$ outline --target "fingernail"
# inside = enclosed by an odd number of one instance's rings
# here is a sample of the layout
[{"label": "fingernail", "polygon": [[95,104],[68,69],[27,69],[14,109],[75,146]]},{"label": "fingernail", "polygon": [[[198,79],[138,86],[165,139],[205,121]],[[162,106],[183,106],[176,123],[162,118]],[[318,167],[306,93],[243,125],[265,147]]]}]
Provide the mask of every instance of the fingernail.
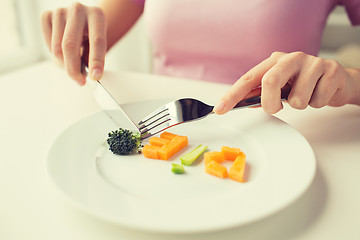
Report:
[{"label": "fingernail", "polygon": [[76,81],[80,86],[86,85],[85,84],[85,80],[80,80]]},{"label": "fingernail", "polygon": [[222,112],[223,108],[224,110],[225,105],[223,101],[221,101],[214,107],[213,112],[217,114]]},{"label": "fingernail", "polygon": [[96,68],[92,70],[92,75],[91,75],[93,80],[99,80],[101,77],[102,73],[100,69],[98,68]]}]

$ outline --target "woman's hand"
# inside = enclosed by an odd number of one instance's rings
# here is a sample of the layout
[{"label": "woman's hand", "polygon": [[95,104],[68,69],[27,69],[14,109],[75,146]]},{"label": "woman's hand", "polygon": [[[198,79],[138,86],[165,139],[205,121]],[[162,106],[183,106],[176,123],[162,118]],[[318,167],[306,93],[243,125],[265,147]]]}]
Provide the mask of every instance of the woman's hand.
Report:
[{"label": "woman's hand", "polygon": [[360,70],[354,69],[346,69],[335,61],[309,55],[302,52],[285,53],[279,52],[275,52],[268,58],[253,68],[239,79],[221,99],[214,109],[215,114],[224,114],[233,108],[239,101],[243,99],[255,88],[261,86],[262,107],[266,113],[273,114],[282,109],[282,104],[280,100],[281,88],[288,84],[292,85],[291,91],[288,98],[289,105],[297,109],[304,109],[309,105],[315,108],[319,108],[326,105],[333,106],[341,106],[350,103],[360,105]]},{"label": "woman's hand", "polygon": [[[43,13],[42,18],[42,27],[44,36],[48,47],[51,52],[60,63],[64,65],[69,76],[81,85],[85,85],[85,77],[81,72],[81,60],[82,54],[88,55],[88,61],[90,77],[95,80],[99,80],[102,75],[104,67],[105,56],[107,48],[106,33],[106,22],[104,14],[100,8],[94,7],[88,7],[78,3],[74,3],[71,7],[65,8],[60,8],[56,10]],[[89,49],[83,49],[83,46],[89,46]]]}]

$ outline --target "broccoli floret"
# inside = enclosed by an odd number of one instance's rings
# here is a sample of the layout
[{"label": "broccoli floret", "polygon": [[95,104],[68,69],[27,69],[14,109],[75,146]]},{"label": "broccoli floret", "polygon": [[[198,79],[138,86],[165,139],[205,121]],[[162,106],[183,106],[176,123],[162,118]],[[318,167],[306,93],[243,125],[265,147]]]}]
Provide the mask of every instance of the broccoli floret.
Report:
[{"label": "broccoli floret", "polygon": [[109,150],[111,150],[114,154],[121,155],[128,155],[134,153],[139,153],[140,151],[140,147],[142,146],[141,141],[140,134],[136,133],[134,133],[126,129],[119,128],[119,130],[111,131],[113,132],[108,133],[108,137],[107,142],[109,146]]}]

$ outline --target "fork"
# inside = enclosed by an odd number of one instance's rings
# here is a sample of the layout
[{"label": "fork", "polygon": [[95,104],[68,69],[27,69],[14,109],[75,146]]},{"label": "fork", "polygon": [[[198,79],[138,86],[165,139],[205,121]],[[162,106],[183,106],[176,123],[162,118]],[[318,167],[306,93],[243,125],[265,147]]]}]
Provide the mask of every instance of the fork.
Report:
[{"label": "fork", "polygon": [[[168,103],[160,107],[148,115],[139,122],[137,126],[141,134],[141,139],[145,139],[150,137],[171,127],[184,123],[202,119],[212,113],[214,107],[204,103],[199,100],[191,98],[184,98],[182,99],[176,100]],[[232,110],[250,107],[260,106],[261,102],[261,96],[256,96],[243,100],[236,104]],[[289,88],[283,88],[281,91],[281,101],[287,100],[291,89]]]}]

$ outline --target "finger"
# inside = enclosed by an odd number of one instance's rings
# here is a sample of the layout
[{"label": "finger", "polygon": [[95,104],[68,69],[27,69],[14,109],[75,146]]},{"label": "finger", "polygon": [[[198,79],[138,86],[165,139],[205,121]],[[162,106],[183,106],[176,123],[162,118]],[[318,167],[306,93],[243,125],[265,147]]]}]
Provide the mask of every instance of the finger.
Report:
[{"label": "finger", "polygon": [[261,80],[263,76],[277,61],[277,57],[272,56],[254,67],[241,77],[229,90],[220,100],[215,107],[213,111],[217,114],[224,114],[229,111],[241,100],[255,88],[259,87],[261,84]]},{"label": "finger", "polygon": [[325,60],[325,63],[330,62],[331,63],[324,66],[326,70],[319,80],[312,95],[309,105],[315,108],[319,108],[329,104],[338,91],[339,84],[343,80],[345,76],[344,77],[345,71],[339,71],[340,67],[338,63]]},{"label": "finger", "polygon": [[262,105],[264,111],[270,114],[274,114],[283,108],[281,100],[281,89],[285,86],[288,81],[298,75],[303,64],[304,59],[302,54],[294,53],[284,55],[281,59],[264,74],[262,81],[261,105]]},{"label": "finger", "polygon": [[65,68],[70,77],[77,81],[81,85],[85,85],[85,76],[82,75],[81,70],[81,60],[80,51],[85,28],[86,24],[85,7],[78,3],[74,3],[68,12],[68,18],[65,28],[62,44],[64,62]]},{"label": "finger", "polygon": [[296,109],[305,109],[309,104],[317,84],[320,79],[324,73],[324,63],[323,59],[314,57],[312,56],[308,56],[306,61],[303,65],[298,75],[293,84],[291,93],[289,94],[288,102],[290,106]]},{"label": "finger", "polygon": [[47,11],[43,13],[41,17],[42,31],[46,44],[49,50],[51,51],[51,45],[52,27],[52,13],[51,11]]},{"label": "finger", "polygon": [[261,87],[257,87],[259,88],[255,88],[250,91],[244,98],[244,99],[248,99],[253,97],[260,96],[261,94]]},{"label": "finger", "polygon": [[100,8],[91,8],[88,17],[89,46],[89,65],[90,75],[93,80],[99,80],[102,75],[104,67],[105,56],[107,47],[106,44],[106,22],[104,14]]},{"label": "finger", "polygon": [[56,57],[56,59],[63,63],[63,58],[62,43],[63,37],[66,21],[66,9],[62,8],[56,10],[53,14],[52,19],[52,27],[53,27],[51,39],[51,50],[52,54]]},{"label": "finger", "polygon": [[327,105],[329,102],[331,98],[336,92],[337,88],[336,89],[336,84],[334,84],[334,80],[329,78],[325,75],[323,75],[318,82],[318,83],[315,88],[309,103],[310,106],[316,108],[320,108]]}]

